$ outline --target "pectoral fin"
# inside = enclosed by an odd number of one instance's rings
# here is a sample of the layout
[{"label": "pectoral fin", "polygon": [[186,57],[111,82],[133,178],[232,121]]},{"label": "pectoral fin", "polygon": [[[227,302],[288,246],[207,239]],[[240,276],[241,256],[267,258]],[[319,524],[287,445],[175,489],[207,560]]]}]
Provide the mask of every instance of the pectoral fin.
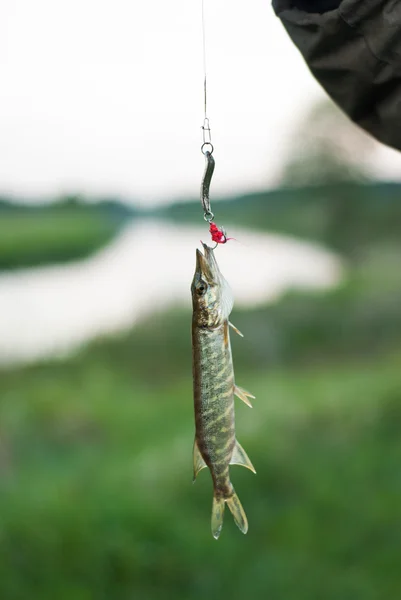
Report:
[{"label": "pectoral fin", "polygon": [[242,333],[230,322],[229,321],[229,325],[236,333],[242,337],[244,337]]},{"label": "pectoral fin", "polygon": [[256,474],[256,471],[244,449],[242,447],[236,439],[236,444],[234,448],[233,454],[231,459],[230,464],[243,466],[249,469]]},{"label": "pectoral fin", "polygon": [[197,443],[196,438],[194,442],[193,455],[193,482],[195,482],[197,476],[200,471],[207,466],[200,453]]},{"label": "pectoral fin", "polygon": [[250,407],[252,408],[252,405],[249,399],[250,398],[255,399],[255,396],[251,394],[251,393],[236,385],[234,387],[234,394],[242,400]]}]

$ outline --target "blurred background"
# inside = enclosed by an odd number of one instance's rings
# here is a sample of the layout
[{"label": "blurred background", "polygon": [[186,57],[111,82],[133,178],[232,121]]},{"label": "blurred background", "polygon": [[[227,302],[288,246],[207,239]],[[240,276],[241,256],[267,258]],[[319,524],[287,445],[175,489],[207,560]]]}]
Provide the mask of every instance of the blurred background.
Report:
[{"label": "blurred background", "polygon": [[201,2],[149,0],[145,3],[72,0],[68,3],[20,0],[1,7],[0,64],[2,75],[0,175],[0,599],[47,600],[269,598],[276,600],[375,600],[400,596],[399,543],[401,532],[401,278],[401,155],[373,141],[343,116],[315,82],[265,0],[248,3],[205,0],[209,109],[216,163],[211,195],[216,220],[235,239],[216,251],[221,268],[233,289],[236,302],[231,320],[246,336],[232,339],[236,381],[256,395],[253,411],[237,401],[237,435],[258,473],[232,467],[232,479],[249,519],[250,531],[243,537],[227,511],[221,539],[215,543],[210,532],[212,489],[209,473],[204,470],[192,486],[193,415],[190,330],[191,312],[190,286],[199,239],[209,240],[198,193],[205,162],[200,152],[203,100]]}]

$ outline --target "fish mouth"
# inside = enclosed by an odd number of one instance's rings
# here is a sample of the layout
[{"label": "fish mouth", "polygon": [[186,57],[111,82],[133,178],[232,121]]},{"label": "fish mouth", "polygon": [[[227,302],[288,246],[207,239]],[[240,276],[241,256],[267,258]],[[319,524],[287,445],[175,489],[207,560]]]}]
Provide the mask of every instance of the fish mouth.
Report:
[{"label": "fish mouth", "polygon": [[197,249],[196,252],[196,267],[194,277],[192,284],[192,293],[194,293],[194,288],[200,280],[204,281],[210,286],[214,286],[217,294],[219,306],[219,319],[224,320],[228,318],[233,306],[233,297],[231,289],[227,282],[221,273],[215,257],[213,249],[202,242],[204,253]]},{"label": "fish mouth", "polygon": [[203,279],[205,279],[210,283],[219,281],[220,272],[214,254],[213,249],[201,242],[204,250],[204,254],[198,249],[196,249],[196,266],[195,275]]}]

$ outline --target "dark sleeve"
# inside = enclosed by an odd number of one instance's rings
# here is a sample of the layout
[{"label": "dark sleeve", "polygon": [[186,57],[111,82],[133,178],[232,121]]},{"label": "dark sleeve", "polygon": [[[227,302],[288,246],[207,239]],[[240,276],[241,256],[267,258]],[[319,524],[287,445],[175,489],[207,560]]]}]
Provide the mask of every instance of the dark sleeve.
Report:
[{"label": "dark sleeve", "polygon": [[335,102],[348,114],[351,119],[382,142],[401,150],[401,0],[395,0],[304,0],[273,0],[273,7],[293,41],[301,52],[312,73]]}]

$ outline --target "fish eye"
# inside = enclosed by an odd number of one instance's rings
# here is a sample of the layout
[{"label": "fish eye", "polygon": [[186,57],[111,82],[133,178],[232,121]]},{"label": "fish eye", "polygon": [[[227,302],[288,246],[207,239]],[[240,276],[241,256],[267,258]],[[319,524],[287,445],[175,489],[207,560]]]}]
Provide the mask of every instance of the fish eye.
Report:
[{"label": "fish eye", "polygon": [[196,286],[196,291],[199,296],[203,296],[206,292],[208,287],[206,283],[202,280],[198,282]]}]

